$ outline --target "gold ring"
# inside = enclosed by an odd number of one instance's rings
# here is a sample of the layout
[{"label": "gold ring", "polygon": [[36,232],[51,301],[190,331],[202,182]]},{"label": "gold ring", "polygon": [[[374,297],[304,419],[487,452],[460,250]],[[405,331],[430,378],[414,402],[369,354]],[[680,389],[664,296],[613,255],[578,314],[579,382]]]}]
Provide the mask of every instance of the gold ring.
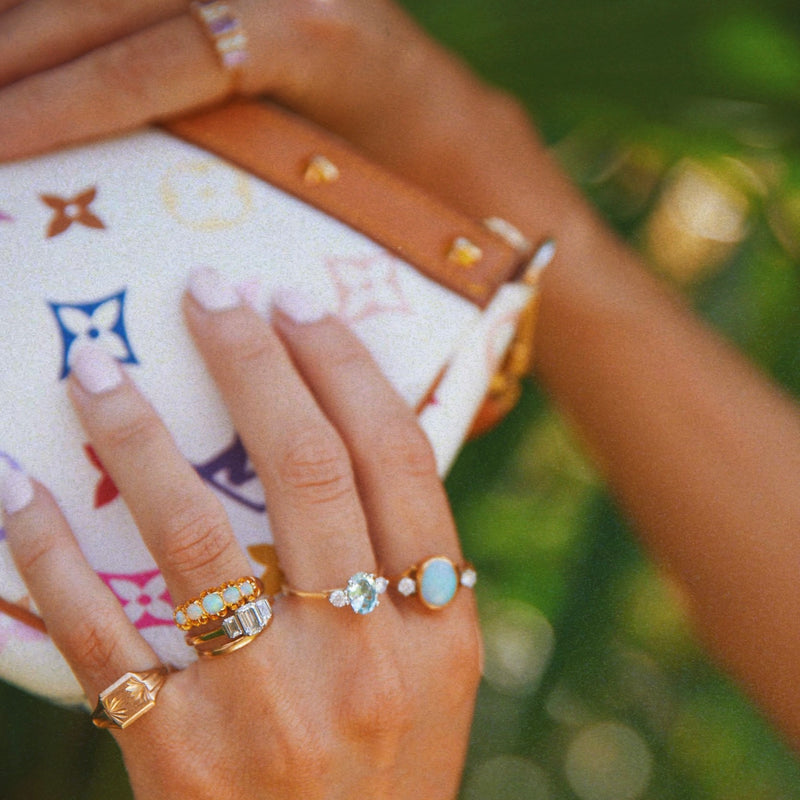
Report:
[{"label": "gold ring", "polygon": [[306,591],[283,585],[283,594],[302,598],[321,599],[327,599],[334,607],[341,608],[349,605],[355,613],[364,615],[371,612],[379,605],[380,595],[386,591],[389,582],[386,578],[365,572],[359,572],[350,577],[345,587],[322,591]]},{"label": "gold ring", "polygon": [[247,47],[248,38],[240,21],[228,3],[221,0],[194,0],[190,5],[190,12],[200,24],[215,50],[221,66],[231,77],[233,90],[237,90],[241,75],[241,70],[248,57]]},{"label": "gold ring", "polygon": [[137,719],[154,707],[158,693],[163,686],[171,669],[168,665],[153,669],[137,672],[128,672],[100,693],[97,704],[91,716],[93,724],[100,728],[115,728],[125,729]]},{"label": "gold ring", "polygon": [[413,565],[399,576],[396,587],[398,592],[406,597],[416,594],[425,607],[435,610],[443,608],[453,600],[459,587],[473,588],[477,580],[476,570],[469,564],[458,566],[448,558],[440,555],[431,557],[420,563]]},{"label": "gold ring", "polygon": [[201,627],[196,631],[188,632],[185,637],[187,644],[192,645],[200,657],[212,657],[233,652],[249,644],[268,627],[271,622],[273,614],[271,605],[267,599],[263,597],[240,606],[228,617],[220,621],[212,621]]},{"label": "gold ring", "polygon": [[263,586],[259,579],[251,576],[245,576],[205,591],[198,596],[177,606],[174,611],[174,622],[181,630],[188,631],[194,628],[206,625],[208,622],[224,618],[247,603],[251,602],[261,595]]}]

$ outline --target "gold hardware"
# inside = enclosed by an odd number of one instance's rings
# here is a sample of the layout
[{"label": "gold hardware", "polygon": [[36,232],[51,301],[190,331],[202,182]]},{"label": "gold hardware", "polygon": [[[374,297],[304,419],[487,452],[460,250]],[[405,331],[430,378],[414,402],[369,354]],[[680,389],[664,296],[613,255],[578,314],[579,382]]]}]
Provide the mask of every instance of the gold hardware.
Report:
[{"label": "gold hardware", "polygon": [[304,174],[304,181],[310,185],[317,185],[333,183],[338,180],[340,176],[340,172],[337,166],[326,157],[322,155],[317,155],[312,158],[308,165]]},{"label": "gold hardware", "polygon": [[459,266],[465,268],[471,268],[480,261],[483,256],[483,250],[465,237],[458,237],[454,240],[448,255],[448,259]]}]

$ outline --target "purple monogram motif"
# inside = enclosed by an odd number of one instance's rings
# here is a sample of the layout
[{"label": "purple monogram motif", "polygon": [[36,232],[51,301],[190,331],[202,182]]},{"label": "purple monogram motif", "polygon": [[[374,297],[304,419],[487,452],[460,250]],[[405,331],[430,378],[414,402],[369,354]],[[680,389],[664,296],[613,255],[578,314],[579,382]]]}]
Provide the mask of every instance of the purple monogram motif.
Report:
[{"label": "purple monogram motif", "polygon": [[209,484],[235,501],[258,513],[265,512],[266,506],[261,495],[261,488],[255,472],[250,463],[242,442],[237,435],[230,446],[203,464],[194,466],[197,472]]}]

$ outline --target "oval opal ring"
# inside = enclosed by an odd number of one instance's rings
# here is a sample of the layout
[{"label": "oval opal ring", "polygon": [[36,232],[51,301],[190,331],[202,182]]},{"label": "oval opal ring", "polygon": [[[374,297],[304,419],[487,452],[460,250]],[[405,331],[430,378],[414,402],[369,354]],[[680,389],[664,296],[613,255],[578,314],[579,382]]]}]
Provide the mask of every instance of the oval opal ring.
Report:
[{"label": "oval opal ring", "polygon": [[406,598],[416,594],[425,607],[435,610],[442,609],[453,600],[459,587],[473,588],[477,580],[476,570],[469,564],[458,566],[445,556],[433,556],[418,564],[413,565],[399,577],[396,587],[398,592]]},{"label": "oval opal ring", "polygon": [[366,572],[359,572],[351,576],[344,588],[335,589],[316,592],[299,590],[285,585],[283,589],[283,594],[303,598],[327,599],[334,607],[341,608],[348,606],[356,613],[362,615],[370,613],[379,605],[380,597],[386,590],[389,583],[386,578]]}]

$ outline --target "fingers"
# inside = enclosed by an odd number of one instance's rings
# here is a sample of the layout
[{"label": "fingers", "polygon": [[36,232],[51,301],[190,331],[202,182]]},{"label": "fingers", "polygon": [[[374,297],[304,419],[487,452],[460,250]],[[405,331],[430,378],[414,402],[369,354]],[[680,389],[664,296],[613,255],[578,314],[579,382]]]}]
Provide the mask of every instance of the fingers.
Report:
[{"label": "fingers", "polygon": [[[129,129],[171,113],[176,113],[226,97],[230,81],[218,66],[215,56],[198,25],[189,15],[183,15],[142,30],[55,68],[31,75],[0,91],[0,104],[5,109],[0,118],[0,160],[16,158],[68,143]],[[31,119],[41,119],[42,125],[31,125]]]},{"label": "fingers", "polygon": [[7,11],[0,19],[0,85],[10,83],[25,76],[67,62],[103,45],[114,41],[185,10],[186,2],[178,0],[119,0],[112,4],[99,0],[25,0],[25,2],[0,4],[0,12]]},{"label": "fingers", "polygon": [[173,598],[179,603],[214,585],[249,574],[249,564],[232,531],[222,506],[180,452],[158,416],[126,376],[117,362],[100,347],[90,345],[80,350],[73,360],[69,390],[80,419],[98,456],[128,505],[143,539],[162,571]]},{"label": "fingers", "polygon": [[366,349],[346,327],[314,306],[313,299],[292,292],[279,294],[275,299],[282,312],[276,315],[275,323],[284,338],[301,373],[313,390],[318,401],[345,441],[351,454],[379,565],[390,575],[400,573],[413,562],[435,554],[443,554],[455,561],[460,560],[460,551],[448,504],[438,475],[432,450],[412,411],[387,382]]},{"label": "fingers", "polygon": [[238,301],[233,290],[224,284],[218,275],[209,271],[195,275],[185,304],[186,322],[220,389],[238,431],[264,487],[268,511],[281,566],[291,585],[308,590],[322,590],[336,587],[357,571],[375,569],[375,562],[346,447],[299,376],[285,348],[268,323]]},{"label": "fingers", "polygon": [[[189,0],[144,0],[140,4],[127,0],[118,4],[95,0],[85,5],[78,0],[29,0],[8,6],[8,0],[0,2],[0,161],[18,158],[72,143],[116,133],[228,98],[233,89],[231,77],[223,68],[200,23],[189,12]],[[358,143],[387,146],[406,119],[406,105],[414,109],[418,99],[409,69],[431,46],[403,11],[385,0],[351,0],[335,3],[301,0],[226,0],[246,31],[248,59],[242,66],[238,89],[245,94],[268,94]]]},{"label": "fingers", "polygon": [[66,522],[49,493],[42,487],[34,484],[22,473],[16,470],[6,474],[2,487],[2,497],[5,513],[4,528],[13,557],[53,641],[66,658],[88,697],[94,697],[128,670],[149,668],[158,664],[158,658],[127,617],[118,602],[85,560]]}]

